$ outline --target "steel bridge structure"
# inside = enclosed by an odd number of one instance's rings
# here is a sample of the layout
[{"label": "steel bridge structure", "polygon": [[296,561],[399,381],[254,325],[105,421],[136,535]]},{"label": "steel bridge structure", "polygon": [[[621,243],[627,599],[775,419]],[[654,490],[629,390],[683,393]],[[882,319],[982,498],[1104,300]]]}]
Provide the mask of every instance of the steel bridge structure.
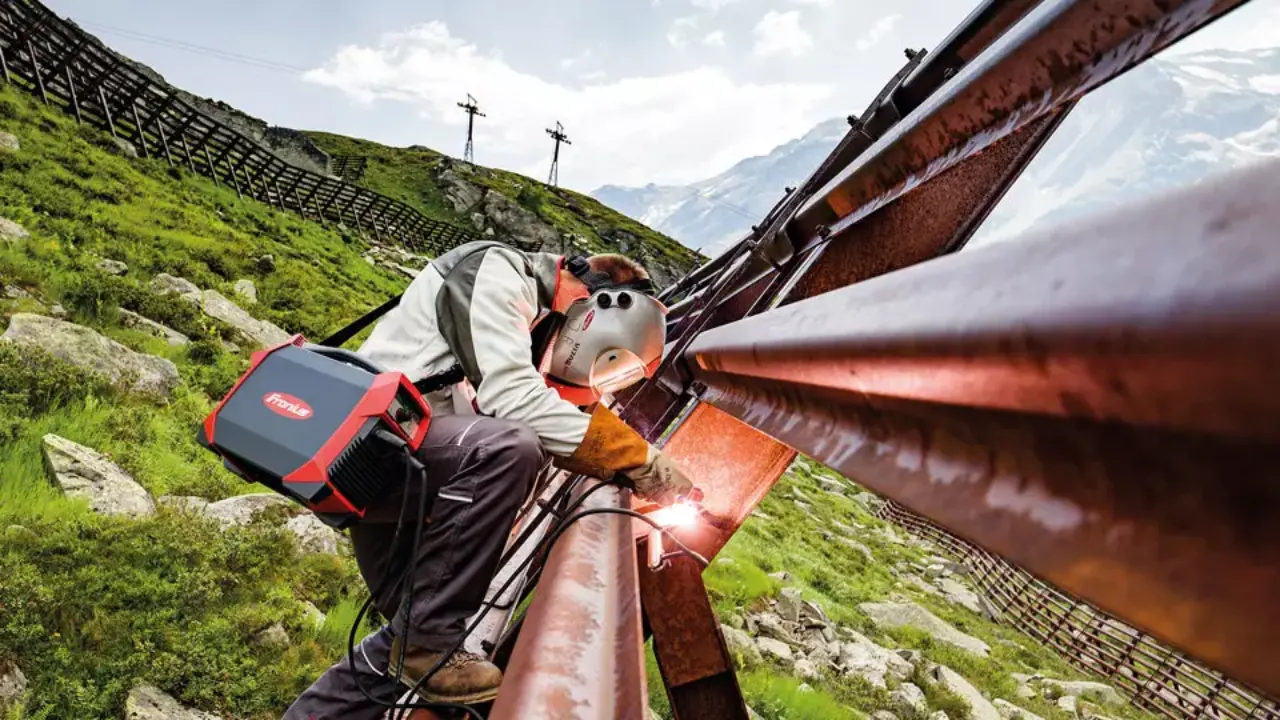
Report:
[{"label": "steel bridge structure", "polygon": [[[981,589],[1021,628],[1071,656],[1080,666],[1115,678],[1135,702],[1171,718],[1280,719],[1280,461],[1280,161],[1267,162],[1067,226],[1037,228],[1021,239],[958,253],[1081,97],[1246,2],[1242,0],[985,0],[934,50],[913,52],[826,160],[734,247],[667,288],[669,352],[655,378],[615,399],[621,417],[676,459],[704,490],[706,509],[724,522],[679,530],[680,539],[707,558],[718,553],[800,452],[888,498],[884,516],[976,565]],[[490,620],[484,640],[507,676],[489,717],[645,720],[647,700],[642,643],[650,636],[676,718],[746,720],[746,707],[697,564],[678,558],[657,572],[645,567],[647,527],[601,513],[573,523],[549,552],[526,610]],[[0,68],[7,77],[137,141],[149,152],[239,186],[285,210],[366,224],[413,247],[469,240],[451,228],[430,228],[391,200],[275,163],[247,139],[210,125],[173,98],[140,81],[105,49],[72,33],[33,0],[0,2]],[[584,499],[585,508],[628,508],[628,492],[608,486]],[[513,608],[533,589],[528,581],[503,606]]]}]

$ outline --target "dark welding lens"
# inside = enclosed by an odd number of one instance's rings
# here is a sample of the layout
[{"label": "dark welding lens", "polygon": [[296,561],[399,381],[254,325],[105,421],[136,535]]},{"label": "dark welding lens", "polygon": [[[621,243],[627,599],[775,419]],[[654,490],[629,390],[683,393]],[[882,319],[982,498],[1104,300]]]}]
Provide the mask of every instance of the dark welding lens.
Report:
[{"label": "dark welding lens", "polygon": [[626,309],[632,306],[633,301],[632,296],[625,292],[623,292],[618,295],[617,301],[619,308]]},{"label": "dark welding lens", "polygon": [[612,307],[613,300],[611,296],[606,293],[600,295],[597,301],[598,305],[602,308],[606,309]]}]

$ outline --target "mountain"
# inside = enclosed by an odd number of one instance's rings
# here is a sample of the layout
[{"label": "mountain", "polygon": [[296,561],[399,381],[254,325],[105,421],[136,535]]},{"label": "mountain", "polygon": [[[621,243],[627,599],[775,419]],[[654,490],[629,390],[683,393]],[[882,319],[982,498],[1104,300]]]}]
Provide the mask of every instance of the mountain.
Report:
[{"label": "mountain", "polygon": [[[981,229],[974,243],[994,242],[1012,236],[1034,224],[1059,221],[1171,188],[1194,183],[1207,175],[1280,153],[1280,49],[1239,51],[1218,50],[1164,57],[1148,62],[1081,102]],[[831,120],[764,156],[746,159],[719,176],[685,186],[603,187],[591,194],[597,199],[691,246],[713,255],[744,235],[777,202],[785,186],[798,184],[825,158],[846,129],[844,120]]]}]

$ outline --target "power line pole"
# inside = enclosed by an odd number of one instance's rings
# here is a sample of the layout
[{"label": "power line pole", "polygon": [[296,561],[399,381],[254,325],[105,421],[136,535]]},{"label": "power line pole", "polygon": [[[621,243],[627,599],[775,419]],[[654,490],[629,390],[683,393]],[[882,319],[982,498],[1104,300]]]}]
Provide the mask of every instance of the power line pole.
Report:
[{"label": "power line pole", "polygon": [[553,186],[558,186],[558,167],[560,146],[562,142],[567,145],[572,144],[568,137],[564,132],[564,126],[557,120],[555,129],[546,129],[546,131],[555,141],[554,151],[548,183]]},{"label": "power line pole", "polygon": [[478,104],[474,97],[468,94],[466,103],[457,103],[458,106],[466,111],[469,117],[468,122],[468,127],[466,144],[464,152],[464,161],[468,163],[474,164],[474,145],[473,141],[474,125],[475,116],[486,117],[484,113],[480,112]]}]

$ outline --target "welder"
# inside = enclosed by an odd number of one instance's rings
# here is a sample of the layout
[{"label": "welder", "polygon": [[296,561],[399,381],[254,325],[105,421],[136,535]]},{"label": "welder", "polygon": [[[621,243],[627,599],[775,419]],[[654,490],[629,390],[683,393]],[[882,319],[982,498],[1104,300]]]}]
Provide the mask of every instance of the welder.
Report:
[{"label": "welder", "polygon": [[[353,655],[326,671],[287,711],[286,720],[357,720],[380,717],[386,709],[365,696],[392,703],[401,691],[394,678],[412,684],[429,672],[461,638],[467,618],[481,607],[518,511],[548,457],[558,467],[603,479],[627,477],[640,497],[664,505],[692,491],[692,484],[675,464],[597,401],[652,374],[661,360],[665,338],[665,308],[653,297],[649,276],[641,265],[619,254],[567,258],[550,254],[519,251],[497,242],[473,242],[435,259],[413,280],[396,307],[380,320],[359,352],[389,370],[401,372],[423,390],[433,412],[429,430],[417,453],[436,494],[417,557],[391,547],[405,493],[420,493],[413,484],[400,487],[375,506],[350,531],[356,559],[379,612],[393,621],[356,645]],[[419,693],[428,701],[473,704],[494,698],[503,675],[498,667],[460,648],[425,683]],[[409,607],[403,607],[401,587],[385,579],[403,576],[411,582]]]}]

